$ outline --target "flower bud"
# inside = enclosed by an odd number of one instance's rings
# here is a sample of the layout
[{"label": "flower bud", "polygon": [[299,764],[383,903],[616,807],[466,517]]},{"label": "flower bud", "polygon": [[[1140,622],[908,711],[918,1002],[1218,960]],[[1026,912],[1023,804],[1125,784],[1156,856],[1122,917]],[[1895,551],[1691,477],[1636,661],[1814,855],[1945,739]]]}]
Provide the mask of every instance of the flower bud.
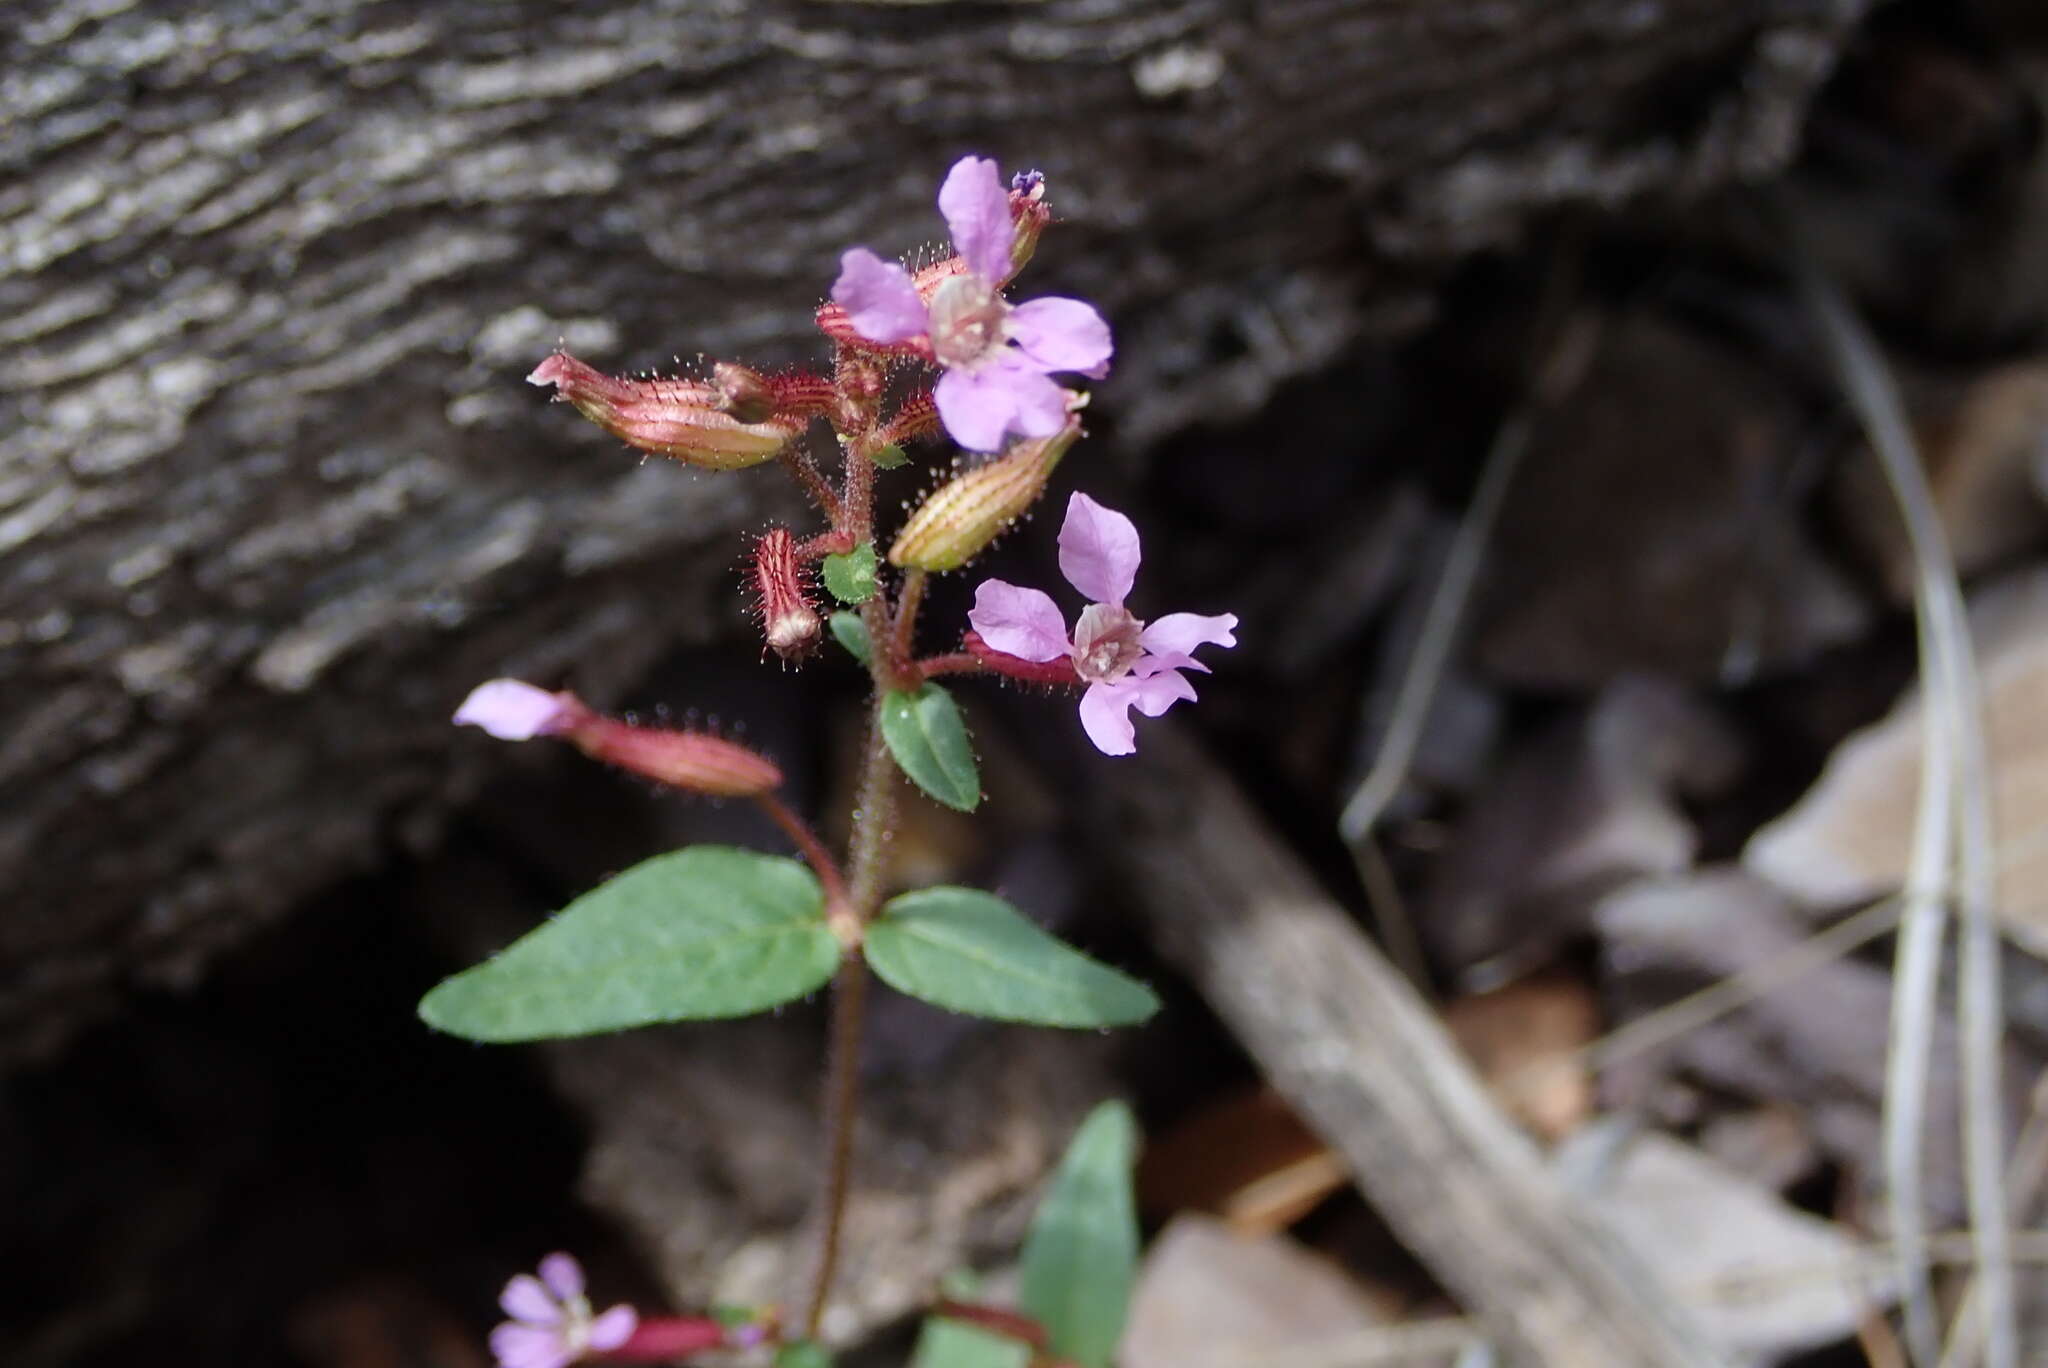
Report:
[{"label": "flower bud", "polygon": [[773,763],[750,749],[706,733],[638,726],[593,713],[566,735],[589,756],[674,787],[715,796],[750,797],[770,793],[782,783],[782,774]]},{"label": "flower bud", "polygon": [[549,356],[527,379],[537,386],[555,385],[559,397],[567,400],[591,421],[640,450],[670,456],[701,468],[724,470],[746,468],[774,458],[801,431],[802,419],[782,414],[748,423],[722,410],[728,401],[719,386],[677,379],[640,380],[606,375],[561,351]]},{"label": "flower bud", "polygon": [[806,595],[803,573],[797,561],[792,534],[785,528],[774,528],[757,540],[751,573],[761,618],[764,637],[769,647],[785,660],[797,660],[821,640],[821,619]]},{"label": "flower bud", "polygon": [[1033,257],[1038,240],[1051,216],[1050,207],[1044,202],[1044,179],[1041,172],[1031,171],[1018,174],[1013,177],[1009,193],[1009,203],[1015,229],[1012,246],[1009,278],[1014,278]]},{"label": "flower bud", "polygon": [[457,724],[478,726],[500,739],[520,740],[557,735],[574,743],[588,755],[668,785],[715,796],[759,796],[780,786],[783,777],[775,764],[747,748],[705,733],[637,726],[598,714],[571,692],[552,693],[516,680],[496,679],[475,688],[453,717]]},{"label": "flower bud", "polygon": [[1051,472],[1080,435],[1079,421],[1073,418],[1053,437],[1019,442],[1004,456],[970,469],[933,493],[910,517],[889,552],[890,563],[937,572],[957,569],[983,550],[1038,499]]}]

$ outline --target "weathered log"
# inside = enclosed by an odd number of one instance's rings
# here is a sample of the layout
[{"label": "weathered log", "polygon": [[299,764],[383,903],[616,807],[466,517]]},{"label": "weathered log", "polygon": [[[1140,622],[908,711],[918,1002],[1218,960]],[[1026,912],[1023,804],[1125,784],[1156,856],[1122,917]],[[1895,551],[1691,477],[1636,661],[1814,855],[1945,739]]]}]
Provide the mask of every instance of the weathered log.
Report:
[{"label": "weathered log", "polygon": [[1724,1362],[1686,1310],[1643,1268],[1594,1212],[1578,1203],[1491,1100],[1438,1018],[1253,811],[1226,775],[1171,725],[1156,723],[1146,734],[1144,764],[1117,767],[1106,787],[1102,814],[1135,902],[1148,918],[1165,953],[1187,973],[1274,1085],[1347,1163],[1356,1184],[1433,1274],[1487,1325],[1487,1331],[1515,1363],[1647,1368]]},{"label": "weathered log", "polygon": [[731,532],[773,511],[773,475],[711,479],[632,462],[517,382],[558,338],[614,367],[665,362],[674,348],[781,361],[814,354],[806,319],[847,242],[901,250],[937,234],[929,197],[948,156],[969,148],[1044,167],[1066,226],[1044,244],[1041,284],[1094,297],[1120,326],[1119,370],[1096,407],[1126,446],[1256,406],[1279,379],[1319,367],[1378,322],[1415,315],[1429,271],[1559,205],[1695,192],[1779,168],[1859,0],[1396,0],[1353,6],[1284,0],[1249,10],[1217,0],[1078,0],[990,5],[465,1],[420,8],[343,0],[281,6],[250,0],[21,0],[0,24],[0,874],[0,1060],[45,1049],[126,983],[189,981],[211,952],[404,835],[421,837],[484,770],[483,747],[456,751],[441,719],[470,682],[506,669],[573,682],[601,703],[661,648],[736,625]]}]

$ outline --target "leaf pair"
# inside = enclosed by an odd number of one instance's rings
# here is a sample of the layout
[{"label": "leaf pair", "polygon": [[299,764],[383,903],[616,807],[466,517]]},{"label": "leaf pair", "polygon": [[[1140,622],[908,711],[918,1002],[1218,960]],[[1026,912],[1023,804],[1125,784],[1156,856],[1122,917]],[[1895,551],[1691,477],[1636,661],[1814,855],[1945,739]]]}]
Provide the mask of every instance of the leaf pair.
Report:
[{"label": "leaf pair", "polygon": [[[418,1010],[428,1025],[474,1040],[500,1042],[572,1037],[659,1023],[750,1015],[807,995],[834,976],[843,950],[826,923],[823,894],[810,870],[796,861],[727,847],[697,846],[649,859],[575,900],[558,915],[481,965],[447,979],[426,995]],[[1000,1020],[1066,1027],[1106,1027],[1141,1022],[1159,1005],[1149,989],[1047,934],[998,897],[967,888],[935,887],[894,898],[866,930],[865,955],[879,977],[900,991],[957,1012]]]}]

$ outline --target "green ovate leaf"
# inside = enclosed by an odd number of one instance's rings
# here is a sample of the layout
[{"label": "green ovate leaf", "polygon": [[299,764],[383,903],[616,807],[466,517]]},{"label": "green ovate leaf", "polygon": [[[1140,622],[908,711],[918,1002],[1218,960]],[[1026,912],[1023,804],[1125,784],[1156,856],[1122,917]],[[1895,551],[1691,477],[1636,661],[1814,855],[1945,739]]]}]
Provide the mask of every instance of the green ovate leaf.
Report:
[{"label": "green ovate leaf", "polygon": [[1001,1020],[1080,1029],[1139,1023],[1156,1012],[1160,1001],[1146,985],[1102,964],[1043,931],[1003,900],[979,890],[941,885],[893,898],[867,930],[863,950],[875,973],[897,990],[958,1013]]},{"label": "green ovate leaf", "polygon": [[918,787],[933,799],[961,811],[973,811],[980,799],[980,782],[971,743],[958,706],[946,690],[928,682],[915,691],[892,690],[882,699],[881,720],[884,737],[897,763]]},{"label": "green ovate leaf", "polygon": [[823,559],[823,576],[827,589],[840,601],[850,604],[862,604],[875,594],[877,557],[872,544],[863,543],[850,552],[829,554]]},{"label": "green ovate leaf", "polygon": [[783,1345],[777,1352],[774,1362],[775,1368],[832,1368],[833,1358],[824,1347],[812,1341],[800,1340]]},{"label": "green ovate leaf", "polygon": [[890,443],[873,452],[870,459],[878,469],[896,469],[908,463],[908,456],[900,443]]},{"label": "green ovate leaf", "polygon": [[431,1026],[475,1041],[502,1042],[578,1036],[661,1022],[743,1016],[803,996],[830,979],[839,961],[839,943],[825,925],[822,894],[813,873],[794,860],[722,846],[697,846],[649,859],[576,899],[560,913],[492,958],[439,984],[420,1001],[419,1014]]},{"label": "green ovate leaf", "polygon": [[923,1322],[910,1368],[1029,1368],[1033,1352],[1029,1345],[966,1322],[934,1316]]},{"label": "green ovate leaf", "polygon": [[1062,1161],[1052,1189],[1037,1209],[1022,1255],[1022,1305],[1047,1330],[1052,1351],[1085,1368],[1108,1368],[1123,1331],[1137,1270],[1139,1236],[1133,1192],[1137,1129],[1128,1107],[1112,1100],[1096,1107],[1079,1128]]},{"label": "green ovate leaf", "polygon": [[831,632],[844,649],[862,665],[867,665],[871,657],[871,642],[867,626],[859,614],[845,610],[838,610],[831,614],[828,621]]}]

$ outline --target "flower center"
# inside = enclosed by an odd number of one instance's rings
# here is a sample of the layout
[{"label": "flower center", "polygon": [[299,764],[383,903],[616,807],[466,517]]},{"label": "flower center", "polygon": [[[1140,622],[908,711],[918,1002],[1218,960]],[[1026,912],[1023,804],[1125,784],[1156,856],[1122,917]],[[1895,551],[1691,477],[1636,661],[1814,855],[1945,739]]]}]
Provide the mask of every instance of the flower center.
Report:
[{"label": "flower center", "polygon": [[1087,682],[1111,682],[1124,676],[1144,653],[1139,638],[1145,624],[1120,605],[1091,604],[1080,613],[1074,632],[1072,657],[1076,673]]},{"label": "flower center", "polygon": [[934,292],[928,310],[928,327],[934,353],[940,364],[949,369],[973,369],[986,360],[1004,344],[1003,321],[1009,306],[995,290],[968,271],[943,281]]}]

